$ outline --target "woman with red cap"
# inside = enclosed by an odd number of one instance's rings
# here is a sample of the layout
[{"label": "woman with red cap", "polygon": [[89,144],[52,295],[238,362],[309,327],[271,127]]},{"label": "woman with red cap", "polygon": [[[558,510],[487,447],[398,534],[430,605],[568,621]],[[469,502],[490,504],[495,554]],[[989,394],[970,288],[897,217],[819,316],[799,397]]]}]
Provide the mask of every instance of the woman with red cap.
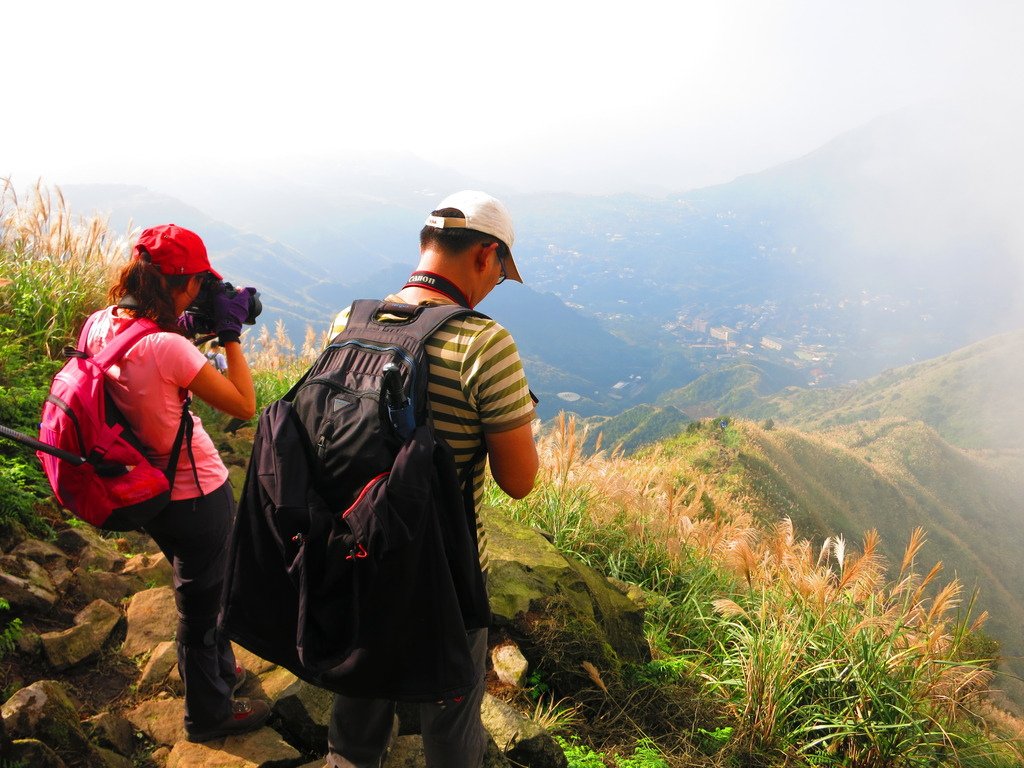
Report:
[{"label": "woman with red cap", "polygon": [[172,452],[189,391],[220,411],[241,419],[251,419],[257,405],[250,372],[239,342],[243,322],[251,319],[255,288],[216,292],[212,304],[214,327],[228,363],[226,375],[215,370],[183,330],[184,310],[196,301],[205,280],[222,279],[210,264],[204,243],[194,232],[172,224],[143,230],[131,258],[110,290],[112,305],[92,315],[86,350],[92,355],[139,318],[151,319],[161,330],[142,337],[108,372],[107,390],[155,465],[173,472],[170,504],[143,526],[171,562],[179,622],[177,632],[178,665],[185,690],[185,727],[188,740],[201,742],[258,728],[270,714],[266,701],[232,698],[244,678],[244,670],[237,666],[229,642],[217,636],[216,625],[234,502],[226,467],[200,420],[191,414],[192,438],[180,442],[176,464]]}]

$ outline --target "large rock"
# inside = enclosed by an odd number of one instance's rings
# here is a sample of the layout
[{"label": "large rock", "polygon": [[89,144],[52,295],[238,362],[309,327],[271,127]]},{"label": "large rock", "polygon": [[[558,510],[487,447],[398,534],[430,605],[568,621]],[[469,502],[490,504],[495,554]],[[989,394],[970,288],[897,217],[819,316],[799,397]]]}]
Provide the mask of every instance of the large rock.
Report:
[{"label": "large rock", "polygon": [[185,738],[184,719],[184,703],[182,698],[158,698],[144,701],[125,715],[129,721],[156,744],[171,746]]},{"label": "large rock", "polygon": [[135,749],[134,728],[132,723],[125,718],[109,712],[103,712],[87,720],[84,726],[93,744],[99,747],[113,751],[125,757],[131,756]]},{"label": "large rock", "polygon": [[165,768],[195,768],[199,766],[206,768],[293,768],[303,762],[302,755],[271,728],[265,726],[255,731],[199,744],[182,741],[176,744],[171,751]]},{"label": "large rock", "polygon": [[181,682],[180,675],[175,675],[175,681],[171,680],[172,671],[177,670],[177,644],[173,641],[164,641],[154,648],[140,675],[138,686],[140,691],[147,691],[167,684],[174,693],[183,695],[183,687]]},{"label": "large rock", "polygon": [[37,539],[29,539],[20,543],[12,550],[12,554],[32,560],[44,568],[49,574],[54,585],[58,591],[62,590],[71,578],[71,571],[68,566],[68,555],[53,544]]},{"label": "large rock", "polygon": [[153,554],[141,553],[130,557],[125,564],[122,573],[138,578],[146,587],[163,586],[171,586],[173,579],[173,568],[162,553]]},{"label": "large rock", "polygon": [[294,686],[300,680],[293,673],[282,667],[274,667],[257,675],[258,683],[258,690],[266,698],[273,702]]},{"label": "large rock", "polygon": [[492,667],[499,680],[504,684],[521,688],[528,672],[528,663],[517,645],[511,642],[503,642],[492,649],[491,654]]},{"label": "large rock", "polygon": [[56,546],[67,554],[76,557],[89,544],[102,538],[92,527],[83,523],[67,527],[57,532],[55,540]]},{"label": "large rock", "polygon": [[53,749],[38,739],[21,739],[13,742],[10,746],[9,750],[3,753],[4,759],[11,763],[0,763],[35,768],[67,768],[67,765]]},{"label": "large rock", "polygon": [[100,768],[133,768],[133,762],[129,759],[112,750],[100,747],[94,747],[92,756],[93,764]]},{"label": "large rock", "polygon": [[125,565],[126,559],[123,554],[118,551],[113,541],[98,536],[96,540],[90,541],[79,553],[78,565],[82,568],[112,573],[121,571]]},{"label": "large rock", "polygon": [[297,679],[293,683],[282,690],[276,696],[272,708],[275,715],[280,719],[282,727],[292,742],[311,751],[322,748],[327,740],[327,735],[333,703],[333,693]]},{"label": "large rock", "polygon": [[584,628],[593,628],[597,635],[588,639],[595,644],[607,644],[621,660],[644,663],[650,660],[650,650],[644,634],[644,610],[601,575],[573,558],[564,556],[541,534],[511,521],[500,512],[490,508],[480,510],[488,532],[490,567],[488,583],[494,622],[498,627],[515,627],[525,614],[558,604],[570,618]]},{"label": "large rock", "polygon": [[5,555],[0,558],[0,598],[5,599],[16,613],[30,612],[41,613],[49,611],[56,603],[58,598],[57,589],[45,568],[27,557],[16,555]]},{"label": "large rock", "polygon": [[523,717],[510,705],[486,693],[480,710],[484,725],[493,740],[513,764],[533,768],[567,768],[568,763],[564,753],[548,732],[535,723]]},{"label": "large rock", "polygon": [[62,756],[87,756],[93,750],[79,720],[77,710],[62,685],[54,680],[42,680],[16,692],[0,709],[9,736],[15,739],[38,739]]},{"label": "large rock", "polygon": [[244,667],[251,674],[257,676],[261,676],[266,673],[277,668],[275,664],[260,657],[248,650],[237,644],[232,643],[232,648],[237,663]]},{"label": "large rock", "polygon": [[99,599],[112,603],[116,603],[142,589],[145,585],[144,581],[136,575],[84,568],[80,566],[73,570],[73,582],[74,588],[81,597],[90,601]]},{"label": "large rock", "polygon": [[79,612],[75,617],[75,625],[68,629],[57,632],[44,633],[41,637],[42,646],[48,662],[52,668],[58,671],[66,670],[98,655],[116,627],[122,621],[122,614],[117,608],[102,600],[95,600]]},{"label": "large rock", "polygon": [[178,622],[173,590],[168,587],[157,587],[136,593],[132,598],[127,611],[128,630],[121,650],[125,656],[133,657],[150,651],[160,643],[174,638]]},{"label": "large rock", "polygon": [[117,550],[115,541],[101,534],[98,529],[83,523],[63,529],[57,533],[55,545],[66,553],[79,558],[79,564],[87,567],[94,566],[101,569],[104,563],[108,566],[105,570],[115,570],[115,565],[120,561],[123,566],[123,557]]}]

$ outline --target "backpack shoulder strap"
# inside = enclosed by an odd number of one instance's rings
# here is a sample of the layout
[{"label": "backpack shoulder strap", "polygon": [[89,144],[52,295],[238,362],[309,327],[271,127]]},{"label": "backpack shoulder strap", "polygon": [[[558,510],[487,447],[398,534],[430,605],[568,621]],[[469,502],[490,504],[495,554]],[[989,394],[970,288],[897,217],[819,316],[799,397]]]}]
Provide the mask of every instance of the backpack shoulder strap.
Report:
[{"label": "backpack shoulder strap", "polygon": [[[93,357],[93,361],[104,373],[126,353],[132,346],[144,337],[161,331],[160,327],[153,321],[147,318],[137,318],[126,328],[120,332],[97,354]],[[181,413],[178,430],[173,443],[168,466],[165,472],[172,487],[183,442],[187,447],[197,487],[201,490],[192,453],[193,422],[189,408],[191,398],[187,390],[183,390]],[[85,354],[88,333],[100,312],[96,312],[88,318],[79,340],[78,351]]]},{"label": "backpack shoulder strap", "polygon": [[[360,329],[377,325],[392,327],[403,326],[420,339],[426,339],[446,322],[457,317],[469,316],[491,319],[485,314],[457,305],[446,304],[430,305],[416,305],[368,299],[363,299],[352,302],[346,329],[356,331]],[[387,315],[389,320],[378,320],[379,315]],[[404,317],[406,320],[395,319]]]},{"label": "backpack shoulder strap", "polygon": [[492,319],[486,315],[477,311],[456,305],[429,305],[422,307],[422,311],[413,324],[416,328],[416,334],[425,340],[435,333],[440,327],[451,320],[463,317],[475,317],[487,320]]},{"label": "backpack shoulder strap", "polygon": [[[105,372],[111,366],[115,363],[136,343],[145,336],[155,333],[161,330],[153,321],[146,318],[138,318],[122,331],[116,334],[110,342],[106,344],[102,350],[93,357],[94,363]],[[87,322],[79,343],[79,351],[85,352],[86,332],[92,324],[96,315],[94,314]]]}]

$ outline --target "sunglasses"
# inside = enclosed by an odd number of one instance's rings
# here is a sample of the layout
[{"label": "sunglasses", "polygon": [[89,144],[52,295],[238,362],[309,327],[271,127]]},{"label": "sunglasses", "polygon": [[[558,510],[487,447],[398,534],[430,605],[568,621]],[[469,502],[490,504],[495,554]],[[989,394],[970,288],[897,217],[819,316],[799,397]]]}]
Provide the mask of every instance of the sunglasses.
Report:
[{"label": "sunglasses", "polygon": [[505,269],[504,260],[500,253],[495,253],[498,259],[501,272],[496,284],[499,285],[505,281],[507,277]]}]

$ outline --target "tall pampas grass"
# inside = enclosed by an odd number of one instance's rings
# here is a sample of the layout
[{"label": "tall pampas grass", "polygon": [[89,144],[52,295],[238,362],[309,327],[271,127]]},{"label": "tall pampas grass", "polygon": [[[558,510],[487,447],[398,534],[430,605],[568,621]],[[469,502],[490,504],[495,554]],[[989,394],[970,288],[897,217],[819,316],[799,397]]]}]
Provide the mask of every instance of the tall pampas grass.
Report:
[{"label": "tall pampas grass", "polygon": [[127,256],[133,232],[114,233],[104,217],[83,217],[73,215],[59,189],[51,190],[39,183],[21,200],[9,180],[4,179],[0,181],[0,283],[0,312],[5,326],[29,344],[39,346],[52,356],[70,341],[88,313],[105,303],[107,287]]},{"label": "tall pampas grass", "polygon": [[695,670],[709,696],[728,707],[736,724],[731,746],[740,761],[770,754],[783,761],[868,766],[966,765],[976,745],[961,734],[992,678],[990,662],[970,656],[968,638],[982,626],[985,615],[972,616],[973,600],[964,605],[962,586],[955,580],[940,585],[941,564],[919,573],[918,558],[927,541],[922,530],[913,531],[894,575],[881,554],[879,533],[867,530],[858,546],[839,534],[818,544],[801,538],[788,516],[765,522],[754,521],[743,498],[726,490],[694,463],[659,448],[633,458],[603,451],[584,456],[585,429],[563,414],[538,444],[542,459],[539,489],[522,501],[506,501],[495,491],[487,497],[522,521],[541,527],[560,546],[614,577],[634,582],[658,596],[648,608],[648,634],[656,656],[688,659],[679,669]]}]

